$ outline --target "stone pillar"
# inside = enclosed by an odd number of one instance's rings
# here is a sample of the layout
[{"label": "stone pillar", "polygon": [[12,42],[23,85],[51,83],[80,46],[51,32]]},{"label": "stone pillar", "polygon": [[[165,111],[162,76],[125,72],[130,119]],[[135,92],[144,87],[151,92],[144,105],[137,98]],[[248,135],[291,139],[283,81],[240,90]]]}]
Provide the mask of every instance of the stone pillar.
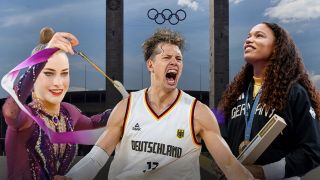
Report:
[{"label": "stone pillar", "polygon": [[[106,74],[113,79],[118,81],[123,82],[123,0],[107,0],[106,3]],[[121,94],[115,89],[113,85],[110,81],[106,79],[106,108],[113,108],[122,98]]]},{"label": "stone pillar", "polygon": [[209,22],[210,52],[209,56],[210,58],[210,87],[209,100],[210,107],[216,107],[220,99],[222,94],[226,87],[229,81],[229,0],[210,0],[210,24]]}]

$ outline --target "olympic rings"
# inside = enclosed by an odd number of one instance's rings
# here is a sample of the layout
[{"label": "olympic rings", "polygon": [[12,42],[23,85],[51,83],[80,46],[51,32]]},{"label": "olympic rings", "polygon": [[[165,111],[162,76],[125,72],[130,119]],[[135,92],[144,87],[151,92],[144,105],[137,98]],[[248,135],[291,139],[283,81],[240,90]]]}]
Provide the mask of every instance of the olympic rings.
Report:
[{"label": "olympic rings", "polygon": [[158,10],[154,8],[150,9],[149,8],[147,15],[149,19],[154,20],[158,25],[162,24],[166,21],[168,21],[171,25],[175,25],[179,23],[181,21],[185,20],[187,15],[185,11],[181,9],[177,10],[174,14],[170,9],[163,9],[162,12],[158,12]]}]

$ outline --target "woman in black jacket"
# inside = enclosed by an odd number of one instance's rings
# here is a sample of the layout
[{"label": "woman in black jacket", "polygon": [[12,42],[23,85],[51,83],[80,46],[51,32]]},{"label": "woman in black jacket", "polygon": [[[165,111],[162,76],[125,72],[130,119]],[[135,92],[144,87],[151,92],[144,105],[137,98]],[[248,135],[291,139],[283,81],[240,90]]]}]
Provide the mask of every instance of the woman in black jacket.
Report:
[{"label": "woman in black jacket", "polygon": [[254,166],[246,166],[253,174],[257,178],[277,179],[296,176],[301,176],[319,165],[320,161],[320,130],[319,126],[320,104],[320,98],[303,64],[302,59],[294,42],[286,30],[276,24],[264,22],[253,27],[244,43],[244,58],[246,63],[242,69],[236,76],[226,90],[219,104],[219,108],[224,114],[225,118],[226,136],[226,140],[235,156],[238,156],[243,149],[261,129],[272,116],[274,113],[280,116],[286,121],[287,125],[282,132],[256,161]]}]

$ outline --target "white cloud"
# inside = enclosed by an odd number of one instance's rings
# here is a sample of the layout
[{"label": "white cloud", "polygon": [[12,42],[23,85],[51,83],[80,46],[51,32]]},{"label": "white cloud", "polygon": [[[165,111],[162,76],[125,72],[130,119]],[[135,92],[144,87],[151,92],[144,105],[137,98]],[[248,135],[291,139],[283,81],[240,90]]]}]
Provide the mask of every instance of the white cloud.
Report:
[{"label": "white cloud", "polygon": [[[11,8],[12,9],[2,9],[1,12],[9,12],[8,15],[4,15],[0,16],[0,28],[11,28],[11,27],[24,25],[29,26],[42,20],[52,18],[50,17],[58,16],[62,16],[62,14],[64,14],[68,13],[71,15],[80,17],[85,16],[87,15],[82,12],[84,12],[83,7],[98,7],[102,5],[97,3],[92,2],[88,2],[80,1],[81,2],[69,4],[67,3],[56,6],[34,11],[29,9],[24,9],[19,7],[15,9]],[[95,11],[90,11],[90,16],[96,16]],[[85,6],[84,3],[88,3]],[[2,13],[5,14],[7,13]]]},{"label": "white cloud", "polygon": [[269,17],[272,18],[278,19],[282,22],[285,23],[298,22],[315,19],[320,18],[320,1],[318,0],[278,0],[273,2],[277,5],[266,9],[264,15]]},{"label": "white cloud", "polygon": [[229,0],[229,3],[232,4],[238,4],[243,1],[245,0]]},{"label": "white cloud", "polygon": [[199,3],[194,0],[178,0],[178,5],[184,7],[186,6],[187,7],[191,8],[192,10],[197,11],[199,6]]},{"label": "white cloud", "polygon": [[311,74],[311,79],[314,83],[319,90],[320,88],[320,75],[316,74]]},{"label": "white cloud", "polygon": [[31,21],[35,18],[31,16],[26,16],[22,14],[23,15],[17,15],[4,17],[0,19],[0,27],[4,27],[6,28],[11,27],[17,25],[25,25],[29,24],[30,26]]}]

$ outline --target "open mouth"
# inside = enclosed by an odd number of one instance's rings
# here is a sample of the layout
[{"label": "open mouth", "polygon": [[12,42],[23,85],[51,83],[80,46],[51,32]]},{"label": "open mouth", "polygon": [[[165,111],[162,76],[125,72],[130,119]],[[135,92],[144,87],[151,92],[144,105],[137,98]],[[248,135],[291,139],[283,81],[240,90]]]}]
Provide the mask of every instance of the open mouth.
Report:
[{"label": "open mouth", "polygon": [[61,89],[51,89],[53,90],[49,90],[54,96],[58,96],[62,94],[63,92],[63,90]]},{"label": "open mouth", "polygon": [[176,83],[177,71],[175,70],[169,70],[166,74],[166,78],[169,85],[174,85]]}]

